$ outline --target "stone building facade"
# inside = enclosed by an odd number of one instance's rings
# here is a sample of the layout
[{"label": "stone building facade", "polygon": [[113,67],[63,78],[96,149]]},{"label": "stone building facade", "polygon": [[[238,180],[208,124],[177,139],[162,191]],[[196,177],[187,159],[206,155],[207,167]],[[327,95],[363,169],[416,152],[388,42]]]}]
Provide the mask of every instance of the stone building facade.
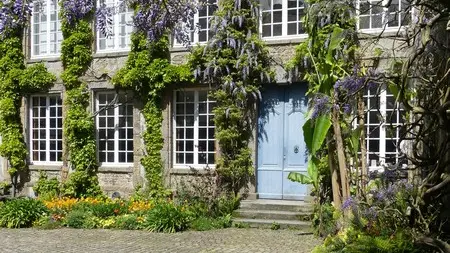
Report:
[{"label": "stone building facade", "polygon": [[[282,118],[259,118],[268,122],[266,137],[262,139],[261,135],[265,130],[255,126],[255,137],[252,146],[254,151],[255,181],[250,187],[250,198],[303,199],[308,195],[308,187],[294,185],[286,179],[288,171],[306,171],[305,148],[302,142],[301,124],[307,107],[307,99],[304,93],[307,83],[290,81],[284,66],[294,55],[296,46],[306,38],[301,27],[305,6],[302,0],[279,0],[277,1],[262,1],[261,9],[263,13],[272,15],[272,21],[262,21],[261,36],[267,43],[273,59],[273,67],[276,73],[275,89],[267,89],[266,97],[273,98],[283,104],[280,110],[286,111]],[[115,121],[103,129],[100,122],[99,103],[101,94],[125,94],[132,99],[132,94],[128,91],[117,91],[108,80],[126,63],[130,42],[130,35],[132,31],[126,21],[130,22],[132,13],[130,11],[117,14],[114,25],[116,35],[109,38],[97,33],[95,37],[93,62],[84,78],[90,87],[91,104],[90,109],[96,118],[98,146],[99,166],[98,174],[101,187],[107,193],[119,192],[123,196],[128,196],[135,188],[144,183],[144,171],[139,162],[144,153],[143,141],[141,135],[146,126],[140,111],[142,105],[135,99],[126,102],[132,105],[131,115],[126,116],[132,120],[132,126],[126,125],[125,130],[131,130],[132,136],[128,134],[121,136],[123,129],[117,125],[123,115],[117,112],[121,110],[121,103],[116,105],[118,109],[104,119]],[[48,97],[54,95],[63,100],[66,93],[60,77],[63,69],[59,55],[62,36],[58,18],[54,14],[58,8],[55,0],[42,0],[46,3],[43,14],[35,10],[25,42],[25,49],[28,64],[44,62],[49,71],[57,75],[57,81],[48,93],[38,94],[23,98],[23,106],[22,110],[24,131],[30,155],[29,163],[30,179],[24,190],[24,195],[34,195],[32,188],[38,177],[39,171],[45,171],[51,176],[60,178],[62,174],[62,162],[52,159],[52,155],[58,154],[62,137],[42,137],[40,130],[48,135],[54,132],[62,131],[60,126],[51,126],[52,121],[64,120],[64,112],[61,116],[50,115],[51,108],[60,108]],[[207,160],[214,160],[216,146],[214,143],[213,126],[201,122],[202,117],[209,121],[210,112],[201,113],[199,107],[204,106],[210,107],[214,103],[203,97],[206,87],[168,87],[163,100],[164,115],[163,126],[164,146],[161,152],[164,162],[166,183],[174,188],[179,178],[191,175],[191,166],[200,169],[209,164]],[[367,65],[372,65],[375,48],[381,49],[382,54],[376,56],[384,69],[389,67],[389,59],[405,52],[396,40],[402,15],[398,17],[398,24],[385,30],[386,36],[380,38],[376,37],[383,29],[376,21],[378,13],[361,16],[359,25],[361,29],[361,44],[366,54],[363,58]],[[395,158],[398,150],[387,149],[385,132],[381,127],[377,137],[372,138],[368,136],[368,147],[373,155],[370,162],[376,167],[387,153]],[[194,43],[206,43],[208,31],[204,25],[212,15],[211,2],[207,9],[199,12],[195,19],[200,25],[200,30],[192,39]],[[176,65],[185,62],[188,51],[174,41],[171,51],[171,62]],[[7,179],[7,162],[2,160],[0,179]],[[385,94],[382,107],[386,110],[392,96]],[[284,135],[269,137],[280,126]],[[300,87],[300,96],[292,95],[296,90],[289,87]],[[404,7],[401,0],[396,9],[400,12]],[[290,114],[297,115],[293,123],[289,120]],[[281,125],[269,125],[274,121],[284,123]],[[179,127],[178,118],[185,123]],[[102,131],[110,136],[100,137]],[[277,154],[274,150],[288,150]],[[294,129],[300,137],[294,138]],[[263,102],[256,107],[262,108]],[[193,119],[192,126],[187,124]],[[203,144],[205,150],[200,151]],[[180,107],[185,112],[180,113]],[[187,112],[192,109],[192,115]],[[398,139],[398,134],[392,140]]]}]

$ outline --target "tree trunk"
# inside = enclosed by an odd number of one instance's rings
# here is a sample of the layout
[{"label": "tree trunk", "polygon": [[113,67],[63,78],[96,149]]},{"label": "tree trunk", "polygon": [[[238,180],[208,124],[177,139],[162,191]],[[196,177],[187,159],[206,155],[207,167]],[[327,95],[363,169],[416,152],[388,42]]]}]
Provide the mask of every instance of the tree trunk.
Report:
[{"label": "tree trunk", "polygon": [[359,95],[358,102],[358,116],[359,122],[358,122],[360,129],[361,127],[360,140],[360,148],[361,152],[360,161],[361,176],[360,183],[361,193],[363,197],[365,195],[364,194],[368,180],[367,159],[367,154],[365,124],[365,114],[364,112],[365,108],[364,101],[362,95]]},{"label": "tree trunk", "polygon": [[332,191],[333,197],[333,202],[336,209],[338,210],[341,208],[342,202],[340,188],[339,178],[338,174],[338,170],[335,159],[335,155],[336,149],[335,144],[332,139],[332,135],[329,133],[327,137],[328,147],[328,162],[331,174]]},{"label": "tree trunk", "polygon": [[339,118],[339,110],[333,107],[332,112],[332,121],[334,132],[334,136],[336,144],[338,162],[340,175],[342,198],[343,201],[347,200],[350,196],[349,182],[348,179],[346,161],[346,157],[344,151],[345,149],[341,133],[341,130]]}]

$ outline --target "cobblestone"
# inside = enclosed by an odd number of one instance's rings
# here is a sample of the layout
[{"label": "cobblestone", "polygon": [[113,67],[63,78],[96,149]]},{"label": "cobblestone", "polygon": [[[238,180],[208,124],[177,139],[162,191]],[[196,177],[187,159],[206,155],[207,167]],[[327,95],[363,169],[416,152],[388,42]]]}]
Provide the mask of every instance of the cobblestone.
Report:
[{"label": "cobblestone", "polygon": [[135,252],[183,252],[237,252],[241,253],[252,252],[273,252],[287,253],[291,252],[302,253],[311,252],[312,248],[320,242],[311,235],[293,230],[280,230],[276,231],[264,229],[243,229],[231,228],[201,232],[191,231],[180,233],[170,234],[154,233],[143,231],[109,230],[100,230],[63,229],[47,230],[25,229],[0,229],[0,252],[4,253],[21,252],[26,253],[30,252],[37,253],[57,252],[65,253],[74,252],[78,253]]}]

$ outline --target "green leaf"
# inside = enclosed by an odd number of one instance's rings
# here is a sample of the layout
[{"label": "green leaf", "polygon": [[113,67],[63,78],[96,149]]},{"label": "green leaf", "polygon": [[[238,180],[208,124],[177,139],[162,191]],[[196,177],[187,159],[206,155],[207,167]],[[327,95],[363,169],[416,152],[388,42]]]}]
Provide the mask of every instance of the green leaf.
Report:
[{"label": "green leaf", "polygon": [[331,35],[326,58],[328,64],[332,65],[334,60],[333,61],[334,50],[335,50],[339,47],[340,47],[341,42],[344,40],[343,32],[344,30],[343,29],[339,27],[335,27]]},{"label": "green leaf", "polygon": [[309,118],[303,126],[304,140],[307,148],[310,152],[310,154],[314,156],[316,152],[320,149],[324,142],[329,129],[331,125],[331,120],[329,115],[321,115],[314,121]]},{"label": "green leaf", "polygon": [[312,184],[312,180],[309,176],[296,172],[290,172],[288,176],[288,179],[294,182],[297,182],[303,184]]}]

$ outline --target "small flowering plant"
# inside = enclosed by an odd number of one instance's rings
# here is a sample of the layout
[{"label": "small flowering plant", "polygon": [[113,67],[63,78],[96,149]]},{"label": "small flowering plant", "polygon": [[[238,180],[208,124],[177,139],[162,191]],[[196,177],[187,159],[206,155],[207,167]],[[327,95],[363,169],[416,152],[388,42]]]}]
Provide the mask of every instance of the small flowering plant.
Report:
[{"label": "small flowering plant", "polygon": [[416,191],[412,184],[404,180],[400,180],[386,185],[376,181],[372,182],[372,186],[364,201],[353,197],[345,200],[342,206],[343,211],[350,211],[350,221],[352,225],[369,234],[375,236],[382,235],[389,236],[395,233],[398,228],[404,228],[409,227],[412,207]]}]

